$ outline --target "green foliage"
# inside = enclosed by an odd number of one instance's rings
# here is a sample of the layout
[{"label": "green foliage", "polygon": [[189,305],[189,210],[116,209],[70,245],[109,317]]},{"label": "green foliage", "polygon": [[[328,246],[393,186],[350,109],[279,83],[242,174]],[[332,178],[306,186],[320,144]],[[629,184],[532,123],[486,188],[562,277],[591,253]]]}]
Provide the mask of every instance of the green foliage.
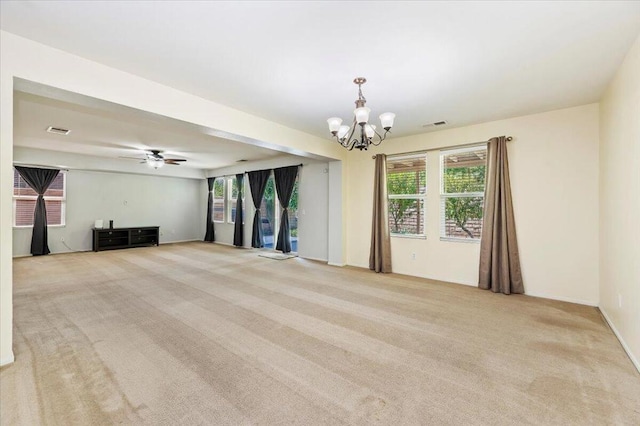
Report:
[{"label": "green foliage", "polygon": [[224,178],[219,178],[214,181],[214,185],[213,190],[215,199],[216,198],[224,198]]},{"label": "green foliage", "polygon": [[[388,195],[416,195],[424,192],[424,188],[426,180],[426,171],[416,171],[396,172],[388,173],[387,184]],[[389,214],[392,221],[392,227],[391,232],[396,233],[405,233],[402,227],[405,217],[415,212],[419,207],[416,199],[405,199],[391,198],[388,200],[389,206]]]},{"label": "green foliage", "polygon": [[[477,192],[484,192],[486,165],[470,167],[445,168],[444,173],[444,183],[445,193],[454,194]],[[483,197],[451,197],[446,199],[445,204],[445,218],[452,220],[471,238],[475,238],[471,231],[466,227],[469,220],[473,220],[482,219],[483,213]]]}]

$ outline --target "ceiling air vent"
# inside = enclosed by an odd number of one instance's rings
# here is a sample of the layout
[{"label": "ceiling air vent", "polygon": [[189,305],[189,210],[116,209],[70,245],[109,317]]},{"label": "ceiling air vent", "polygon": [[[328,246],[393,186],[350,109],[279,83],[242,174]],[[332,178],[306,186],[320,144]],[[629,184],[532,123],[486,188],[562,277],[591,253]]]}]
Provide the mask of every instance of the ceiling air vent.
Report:
[{"label": "ceiling air vent", "polygon": [[69,131],[71,130],[62,128],[59,127],[49,126],[47,130],[47,132],[57,134],[63,135],[67,135],[71,132]]},{"label": "ceiling air vent", "polygon": [[443,120],[441,121],[439,121],[423,125],[422,127],[425,128],[436,127],[443,126],[449,123],[446,122],[448,121]]}]

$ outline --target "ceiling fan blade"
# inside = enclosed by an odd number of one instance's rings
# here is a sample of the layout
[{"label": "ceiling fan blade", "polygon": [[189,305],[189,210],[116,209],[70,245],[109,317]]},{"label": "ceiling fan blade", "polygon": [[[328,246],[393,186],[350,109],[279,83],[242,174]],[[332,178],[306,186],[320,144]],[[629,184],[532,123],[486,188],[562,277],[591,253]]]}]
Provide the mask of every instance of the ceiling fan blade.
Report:
[{"label": "ceiling fan blade", "polygon": [[138,157],[132,157],[124,156],[120,156],[117,158],[129,159],[142,160],[142,158]]},{"label": "ceiling fan blade", "polygon": [[165,160],[164,162],[165,164],[174,165],[180,165],[180,163],[172,161],[173,160]]},{"label": "ceiling fan blade", "polygon": [[171,158],[167,158],[163,160],[167,161],[178,162],[184,162],[188,160],[184,159],[179,159]]}]

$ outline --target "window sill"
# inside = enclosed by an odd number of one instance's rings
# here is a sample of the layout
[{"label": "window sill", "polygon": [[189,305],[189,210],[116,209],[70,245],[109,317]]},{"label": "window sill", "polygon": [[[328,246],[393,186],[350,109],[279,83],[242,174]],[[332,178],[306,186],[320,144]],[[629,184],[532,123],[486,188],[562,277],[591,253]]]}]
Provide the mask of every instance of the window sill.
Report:
[{"label": "window sill", "polygon": [[479,239],[468,239],[462,238],[444,237],[440,237],[440,241],[448,242],[465,243],[478,244],[482,241]]},{"label": "window sill", "polygon": [[415,239],[419,239],[426,240],[426,235],[406,234],[395,234],[391,233],[390,236],[396,238]]},{"label": "window sill", "polygon": [[[19,226],[17,226],[13,225],[12,228],[15,229],[29,229],[33,228],[33,225]],[[64,224],[60,225],[49,225],[46,227],[51,228],[63,228],[67,226]]]}]

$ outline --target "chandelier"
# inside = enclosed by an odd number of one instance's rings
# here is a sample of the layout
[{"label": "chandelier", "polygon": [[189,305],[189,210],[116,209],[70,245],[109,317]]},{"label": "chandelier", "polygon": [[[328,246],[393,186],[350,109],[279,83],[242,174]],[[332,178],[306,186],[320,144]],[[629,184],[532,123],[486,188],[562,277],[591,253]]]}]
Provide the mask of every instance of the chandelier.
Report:
[{"label": "chandelier", "polygon": [[[379,117],[384,132],[381,136],[376,130],[376,126],[369,123],[370,108],[365,106],[366,102],[361,89],[362,84],[366,83],[366,78],[362,77],[358,77],[354,79],[354,83],[358,85],[358,98],[355,102],[356,108],[354,111],[354,120],[351,128],[346,125],[342,125],[343,119],[336,117],[332,117],[327,120],[331,134],[338,142],[342,146],[350,151],[355,148],[361,150],[367,150],[370,145],[378,146],[384,140],[392,127],[395,119],[395,114],[390,112],[383,113]],[[354,136],[358,124],[360,127],[360,136]]]}]

